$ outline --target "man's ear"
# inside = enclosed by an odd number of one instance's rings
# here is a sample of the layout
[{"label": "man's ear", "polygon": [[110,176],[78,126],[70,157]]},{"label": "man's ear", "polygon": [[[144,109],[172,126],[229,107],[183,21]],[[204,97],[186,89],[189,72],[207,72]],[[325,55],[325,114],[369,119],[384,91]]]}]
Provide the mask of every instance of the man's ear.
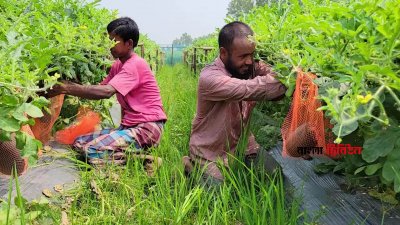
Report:
[{"label": "man's ear", "polygon": [[218,50],[220,50],[220,56],[221,60],[225,63],[228,58],[228,50],[226,48],[222,47]]}]

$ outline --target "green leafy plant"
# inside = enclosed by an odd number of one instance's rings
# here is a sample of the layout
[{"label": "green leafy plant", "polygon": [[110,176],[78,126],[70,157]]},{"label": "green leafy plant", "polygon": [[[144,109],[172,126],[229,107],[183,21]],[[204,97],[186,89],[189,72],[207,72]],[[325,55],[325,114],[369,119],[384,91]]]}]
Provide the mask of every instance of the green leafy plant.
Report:
[{"label": "green leafy plant", "polygon": [[51,1],[36,0],[32,1],[0,1],[0,21],[2,25],[0,29],[0,58],[1,62],[0,69],[0,113],[5,116],[0,117],[0,141],[10,140],[11,134],[16,132],[17,147],[21,152],[23,157],[28,156],[31,163],[35,161],[36,151],[42,144],[20,131],[20,127],[26,124],[33,125],[35,121],[31,118],[38,118],[43,116],[43,110],[47,111],[49,101],[42,97],[37,96],[39,92],[43,92],[55,84],[59,78],[70,80],[86,84],[99,82],[105,77],[105,68],[110,65],[109,54],[109,49],[112,43],[104,31],[107,24],[116,14],[108,10],[97,8],[98,1],[87,3],[81,0]]}]

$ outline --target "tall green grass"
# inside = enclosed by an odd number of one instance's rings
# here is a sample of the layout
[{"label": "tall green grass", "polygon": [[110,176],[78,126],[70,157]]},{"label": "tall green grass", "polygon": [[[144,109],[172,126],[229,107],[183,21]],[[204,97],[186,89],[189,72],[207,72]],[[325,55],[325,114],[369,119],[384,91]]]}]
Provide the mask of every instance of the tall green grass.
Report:
[{"label": "tall green grass", "polygon": [[[126,166],[117,166],[111,165],[101,169],[96,169],[86,166],[81,167],[81,179],[76,188],[67,192],[57,200],[61,202],[58,214],[62,210],[66,211],[71,224],[273,224],[299,224],[305,216],[300,212],[298,202],[289,200],[284,190],[282,179],[279,175],[270,178],[262,171],[247,168],[239,160],[234,167],[222,170],[226,178],[224,183],[215,187],[204,187],[199,184],[200,173],[196,172],[189,178],[185,177],[181,160],[182,155],[187,155],[191,124],[196,108],[196,91],[198,78],[183,66],[178,65],[173,67],[164,67],[157,73],[157,79],[161,90],[162,98],[168,118],[160,145],[152,150],[152,154],[159,156],[163,159],[163,163],[152,178],[147,175],[141,160],[129,159]],[[66,199],[73,199],[72,204],[65,204]]]}]

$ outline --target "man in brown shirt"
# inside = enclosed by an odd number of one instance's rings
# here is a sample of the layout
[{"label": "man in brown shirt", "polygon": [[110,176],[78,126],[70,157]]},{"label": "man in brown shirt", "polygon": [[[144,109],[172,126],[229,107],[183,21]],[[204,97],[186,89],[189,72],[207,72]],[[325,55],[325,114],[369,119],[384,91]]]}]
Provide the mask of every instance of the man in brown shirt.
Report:
[{"label": "man in brown shirt", "polygon": [[[281,98],[286,90],[285,86],[276,79],[270,67],[262,62],[254,62],[255,45],[253,32],[249,26],[241,22],[236,21],[225,25],[220,31],[218,40],[220,50],[219,55],[213,63],[207,66],[201,71],[198,86],[197,112],[192,124],[192,128],[190,140],[190,158],[186,156],[182,159],[189,168],[191,162],[195,162],[206,167],[205,172],[211,179],[223,180],[223,177],[215,162],[220,159],[228,167],[228,154],[234,155],[238,142],[243,130],[243,126],[249,122],[249,117],[257,100],[275,100]],[[246,156],[253,156],[257,154],[259,147],[252,134],[249,134]],[[274,162],[269,154],[263,154],[267,161]]]}]

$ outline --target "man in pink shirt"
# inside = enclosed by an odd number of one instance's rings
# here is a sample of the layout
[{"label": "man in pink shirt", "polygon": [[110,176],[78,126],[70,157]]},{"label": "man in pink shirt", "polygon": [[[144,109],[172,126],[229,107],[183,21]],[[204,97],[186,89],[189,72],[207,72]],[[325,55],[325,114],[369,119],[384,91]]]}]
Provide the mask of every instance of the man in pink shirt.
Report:
[{"label": "man in pink shirt", "polygon": [[[182,158],[186,168],[189,172],[193,163],[205,166],[205,174],[207,179],[211,179],[213,183],[223,180],[223,176],[215,161],[220,160],[228,167],[228,154],[234,155],[237,145],[245,127],[249,121],[249,117],[257,100],[276,100],[282,98],[286,90],[285,86],[275,78],[271,68],[264,63],[254,61],[255,45],[253,32],[249,26],[241,22],[236,21],[225,25],[220,31],[218,40],[220,51],[216,60],[201,71],[198,86],[197,112],[192,124],[192,128],[190,140],[190,156]],[[279,166],[268,153],[258,152],[259,147],[253,135],[249,133],[247,149],[245,153],[247,159],[255,159],[261,162],[270,172]]]},{"label": "man in pink shirt", "polygon": [[132,152],[139,152],[147,148],[158,144],[161,137],[163,126],[167,118],[164,112],[161,100],[159,88],[156,82],[154,75],[146,61],[134,53],[133,50],[137,45],[139,37],[139,30],[137,25],[131,18],[123,17],[108,23],[107,30],[110,37],[118,43],[111,49],[111,53],[116,60],[112,66],[108,76],[98,85],[81,85],[69,82],[54,86],[47,94],[50,97],[60,94],[64,94],[76,96],[88,99],[100,99],[109,98],[115,94],[122,109],[122,117],[121,126],[116,129],[106,129],[90,134],[81,136],[76,139],[74,145],[81,153],[87,157],[89,163],[96,164],[103,164],[107,162],[121,163],[125,163],[125,151],[132,145]]}]

